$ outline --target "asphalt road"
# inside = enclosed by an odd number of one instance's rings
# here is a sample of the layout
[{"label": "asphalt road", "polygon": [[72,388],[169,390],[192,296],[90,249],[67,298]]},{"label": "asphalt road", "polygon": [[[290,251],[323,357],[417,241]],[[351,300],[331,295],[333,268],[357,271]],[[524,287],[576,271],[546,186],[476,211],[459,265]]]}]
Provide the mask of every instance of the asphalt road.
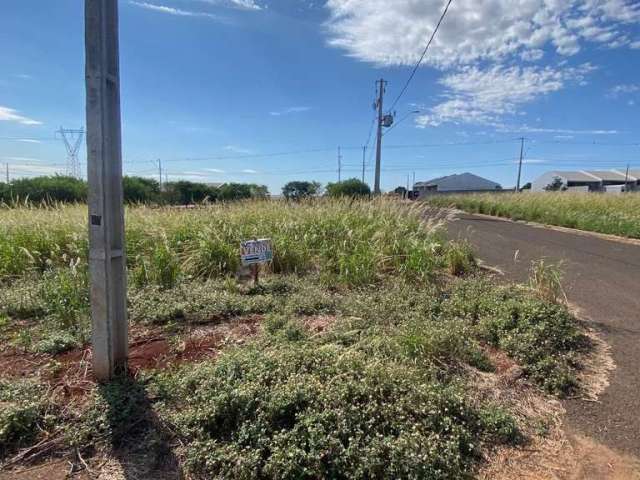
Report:
[{"label": "asphalt road", "polygon": [[640,457],[640,246],[576,233],[540,228],[525,224],[460,213],[447,225],[450,238],[466,238],[474,247],[478,257],[489,265],[497,267],[512,281],[526,281],[531,261],[543,258],[553,262],[563,261],[564,285],[569,301],[577,306],[612,348],[612,354],[617,367],[610,376],[610,385],[601,396],[598,403],[579,400],[565,401],[569,428],[621,452]]}]

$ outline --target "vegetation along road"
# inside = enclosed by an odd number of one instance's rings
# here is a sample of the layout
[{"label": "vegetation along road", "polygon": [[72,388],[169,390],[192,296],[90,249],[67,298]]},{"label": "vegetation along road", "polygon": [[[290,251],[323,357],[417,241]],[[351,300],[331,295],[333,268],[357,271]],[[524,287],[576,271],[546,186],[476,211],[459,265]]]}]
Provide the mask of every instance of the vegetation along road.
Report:
[{"label": "vegetation along road", "polygon": [[609,240],[595,236],[537,227],[525,224],[458,212],[448,226],[448,232],[451,237],[468,239],[483,262],[501,269],[509,280],[523,281],[527,278],[532,261],[543,258],[555,263],[562,262],[563,281],[569,301],[580,308],[583,314],[610,345],[616,366],[610,377],[610,385],[596,402],[569,400],[565,402],[569,427],[610,447],[636,456],[640,455],[640,396],[640,380],[638,373],[640,362],[640,245]]}]

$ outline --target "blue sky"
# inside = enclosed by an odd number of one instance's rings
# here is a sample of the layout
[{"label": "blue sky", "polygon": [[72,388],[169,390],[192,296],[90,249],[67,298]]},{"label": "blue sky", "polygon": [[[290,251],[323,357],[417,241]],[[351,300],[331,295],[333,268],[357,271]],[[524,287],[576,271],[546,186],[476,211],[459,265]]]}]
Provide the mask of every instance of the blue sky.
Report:
[{"label": "blue sky", "polygon": [[[424,48],[446,2],[438,0],[120,0],[120,26],[124,173],[155,176],[155,160],[161,158],[170,181],[180,178],[209,182],[241,181],[266,184],[276,194],[287,180],[306,179],[324,182],[337,180],[337,148],[342,146],[343,178],[361,175],[362,150],[372,123],[376,78],[387,79],[387,106],[396,99]],[[628,163],[640,169],[640,77],[640,3],[632,0],[454,0],[440,32],[408,89],[395,108],[400,124],[384,138],[382,185],[387,190],[406,183],[408,174],[422,180],[468,170],[511,187],[515,184],[520,137],[527,137],[524,182],[550,169],[624,169]],[[0,163],[8,163],[12,178],[65,171],[65,148],[53,132],[60,127],[78,128],[84,125],[83,1],[79,0],[3,0],[0,9]],[[367,155],[367,181],[372,182],[372,138]]]}]

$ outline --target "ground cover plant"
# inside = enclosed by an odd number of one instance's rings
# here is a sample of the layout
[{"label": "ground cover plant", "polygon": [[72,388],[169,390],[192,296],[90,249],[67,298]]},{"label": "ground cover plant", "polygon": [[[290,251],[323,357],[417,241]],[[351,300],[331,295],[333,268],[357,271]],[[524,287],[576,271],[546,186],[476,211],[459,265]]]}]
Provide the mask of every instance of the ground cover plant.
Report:
[{"label": "ground cover plant", "polygon": [[620,195],[562,192],[552,192],[536,193],[526,192],[521,194],[482,194],[430,197],[425,201],[438,207],[455,207],[471,213],[478,213],[509,218],[516,220],[523,220],[633,238],[640,238],[640,194],[632,193]]},{"label": "ground cover plant", "polygon": [[[88,357],[89,311],[87,287],[85,211],[80,207],[1,211],[0,354],[0,469],[10,469],[51,456],[64,456],[79,470],[95,470],[110,459],[120,459],[125,478],[192,478],[464,478],[473,474],[485,455],[497,446],[526,444],[526,424],[518,413],[474,391],[471,372],[499,371],[493,352],[502,351],[522,368],[522,380],[554,395],[569,395],[579,388],[575,374],[586,342],[576,322],[562,303],[538,294],[528,286],[498,285],[478,271],[467,245],[446,244],[434,225],[424,221],[422,210],[391,202],[323,201],[317,202],[252,203],[185,210],[128,209],[130,364],[133,374],[102,386],[91,382]],[[241,284],[233,277],[239,239],[269,235],[273,240],[277,257],[259,285]]]}]

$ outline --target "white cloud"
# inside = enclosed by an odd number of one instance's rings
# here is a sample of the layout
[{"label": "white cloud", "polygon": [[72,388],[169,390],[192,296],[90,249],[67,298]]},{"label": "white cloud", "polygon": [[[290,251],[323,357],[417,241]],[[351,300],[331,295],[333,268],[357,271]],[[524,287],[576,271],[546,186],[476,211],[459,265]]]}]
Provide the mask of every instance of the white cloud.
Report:
[{"label": "white cloud", "polygon": [[42,125],[42,122],[32,119],[22,115],[16,110],[11,108],[0,106],[0,121],[5,121],[14,122],[18,123],[22,125],[32,126],[37,125]]},{"label": "white cloud", "polygon": [[622,84],[614,86],[610,89],[607,95],[610,98],[616,99],[622,96],[629,95],[640,92],[640,84]]},{"label": "white cloud", "polygon": [[218,173],[216,174],[221,174],[225,173],[225,171],[220,169],[212,168],[207,168],[203,169],[206,170],[207,172]]},{"label": "white cloud", "polygon": [[520,56],[524,61],[531,62],[537,61],[543,58],[544,56],[544,51],[540,49],[532,49],[530,50],[524,50],[520,55]]},{"label": "white cloud", "polygon": [[51,175],[60,172],[60,168],[55,166],[38,165],[22,164],[10,164],[10,174],[13,175],[35,174],[40,175]]},{"label": "white cloud", "polygon": [[[417,126],[437,125],[448,122],[486,124],[492,126],[500,125],[502,116],[523,114],[522,107],[540,97],[573,85],[587,85],[587,75],[595,69],[590,65],[572,66],[567,59],[576,54],[585,46],[594,44],[608,48],[640,48],[640,42],[631,40],[634,29],[640,21],[640,3],[636,0],[469,0],[456,0],[452,5],[423,63],[444,72],[440,81],[445,90],[442,101],[416,120]],[[326,0],[330,18],[326,24],[329,44],[359,60],[383,66],[413,66],[421,56],[425,45],[439,19],[447,0],[395,0],[391,9],[388,0]],[[540,62],[550,50],[566,58],[552,65],[513,66],[523,62]]]},{"label": "white cloud", "polygon": [[293,106],[295,107],[290,107],[279,111],[275,111],[269,112],[271,116],[280,116],[292,114],[297,113],[302,113],[311,110],[311,107],[305,106]]},{"label": "white cloud", "polygon": [[206,3],[213,5],[218,5],[231,7],[240,9],[249,10],[261,10],[264,8],[258,4],[255,0],[196,0],[201,2]]},{"label": "white cloud", "polygon": [[[548,163],[548,161],[543,159],[523,159],[522,163],[525,164],[544,164]],[[517,164],[518,164],[520,160],[516,160],[512,163]]]},{"label": "white cloud", "polygon": [[234,145],[225,145],[227,146],[223,147],[225,151],[226,150],[235,153],[241,154],[248,155],[253,153],[253,151],[249,149]]},{"label": "white cloud", "polygon": [[258,174],[258,171],[251,169],[244,169],[243,171],[242,169],[242,173],[249,174]]},{"label": "white cloud", "polygon": [[506,67],[497,65],[483,70],[475,66],[463,68],[442,78],[440,82],[445,88],[444,101],[430,109],[429,113],[417,117],[416,122],[420,127],[437,126],[445,122],[487,124],[497,124],[502,116],[518,114],[520,106],[540,96],[555,92],[563,88],[567,82],[579,82],[594,68],[589,63],[576,68],[555,69],[550,67],[543,68],[533,67]]},{"label": "white cloud", "polygon": [[145,2],[140,2],[131,0],[129,3],[135,6],[156,12],[185,17],[203,17],[218,21],[224,21],[227,20],[223,17],[206,12],[186,10],[167,6]]},{"label": "white cloud", "polygon": [[563,139],[572,138],[576,135],[616,135],[622,133],[618,130],[596,129],[591,129],[579,130],[575,129],[551,128],[533,127],[526,125],[516,126],[500,124],[495,124],[497,130],[502,132],[523,133],[538,133],[557,134],[555,138],[565,138]]},{"label": "white cloud", "polygon": [[6,161],[23,162],[40,162],[40,160],[35,158],[29,157],[8,156],[2,157],[2,159]]},{"label": "white cloud", "polygon": [[39,140],[34,139],[18,138],[19,139],[15,139],[15,141],[23,143],[41,144],[42,142]]},{"label": "white cloud", "polygon": [[[490,0],[457,0],[452,5],[424,63],[443,68],[482,60],[501,61],[513,55],[538,56],[538,51],[547,46],[564,56],[574,55],[580,51],[582,42],[592,42],[610,46],[629,45],[628,32],[632,24],[640,21],[640,3],[633,0]],[[346,50],[347,54],[361,60],[383,65],[412,65],[417,61],[443,10],[444,0],[394,0],[392,9],[388,0],[328,0],[327,4],[331,17],[327,24],[330,45]]]}]

